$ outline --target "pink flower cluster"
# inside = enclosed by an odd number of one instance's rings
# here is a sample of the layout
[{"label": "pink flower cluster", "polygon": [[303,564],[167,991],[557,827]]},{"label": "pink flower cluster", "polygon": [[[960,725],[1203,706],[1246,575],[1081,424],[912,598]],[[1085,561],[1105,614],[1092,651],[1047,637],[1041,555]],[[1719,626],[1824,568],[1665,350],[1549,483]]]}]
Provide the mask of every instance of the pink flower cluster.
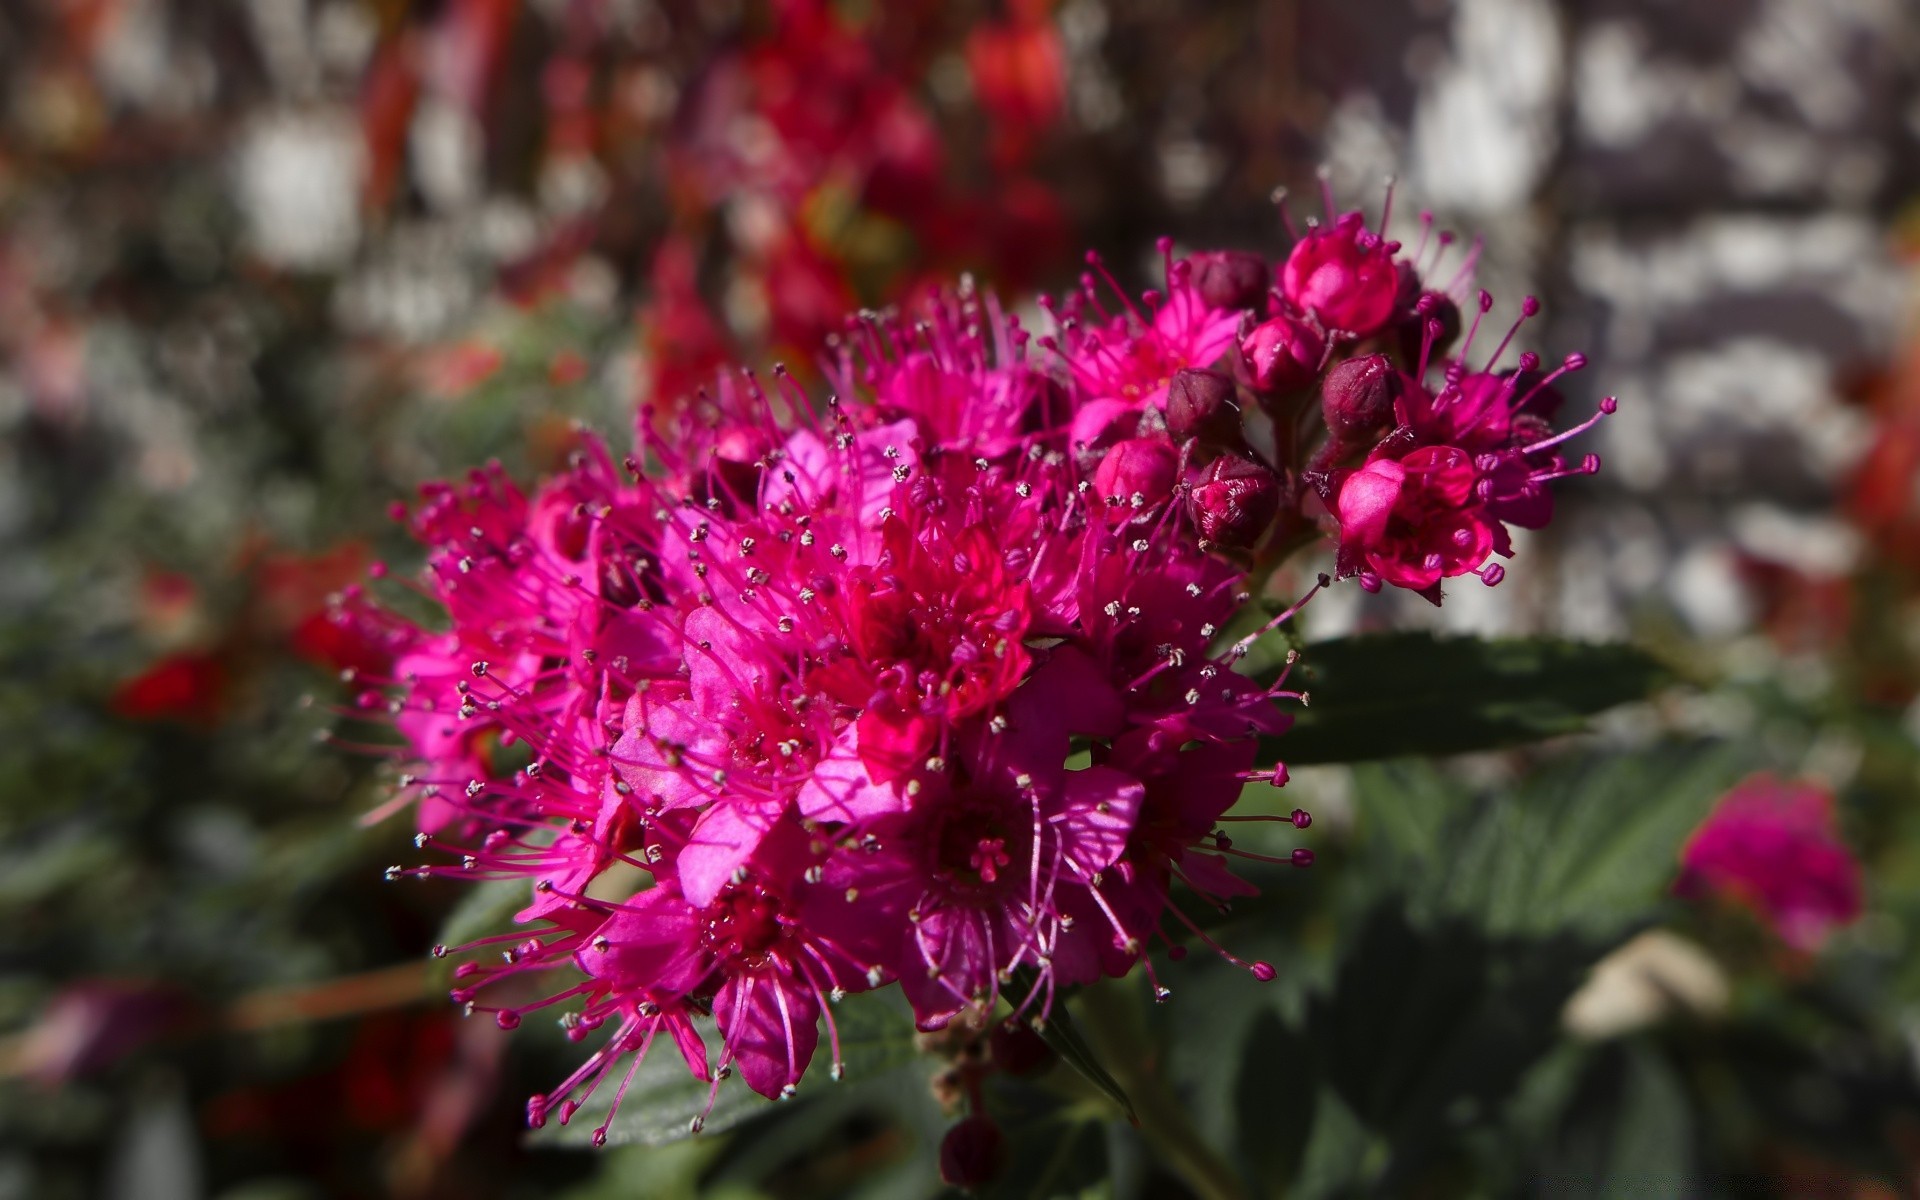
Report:
[{"label": "pink flower cluster", "polygon": [[1858,919],[1863,909],[1861,866],[1837,831],[1832,796],[1814,784],[1784,782],[1762,773],[1746,779],[1723,796],[1682,850],[1682,873],[1675,889],[1684,896],[1717,896],[1748,907],[1787,944],[1801,951],[1816,951],[1834,929]]},{"label": "pink flower cluster", "polygon": [[[1285,783],[1284,766],[1256,765],[1260,736],[1283,733],[1292,692],[1233,670],[1254,642],[1294,610],[1235,640],[1221,634],[1250,597],[1248,562],[1264,568],[1324,519],[1362,575],[1429,590],[1506,543],[1499,522],[1540,516],[1541,484],[1556,474],[1529,369],[1496,377],[1445,361],[1437,391],[1392,365],[1389,402],[1312,441],[1275,428],[1302,412],[1293,395],[1325,371],[1355,373],[1335,351],[1376,347],[1409,323],[1421,327],[1420,367],[1437,363],[1436,297],[1352,215],[1304,239],[1279,272],[1251,255],[1166,256],[1165,289],[1108,311],[1093,285],[1049,308],[1055,330],[1039,338],[969,285],[914,315],[864,314],[848,322],[824,364],[835,394],[819,402],[777,367],[770,386],[744,372],[670,413],[643,413],[637,455],[620,463],[589,438],[566,471],[526,497],[494,467],[428,490],[404,518],[430,552],[419,590],[448,614],[445,630],[427,630],[353,592],[335,614],[392,653],[391,677],[362,676],[361,711],[390,711],[408,765],[395,806],[417,804],[421,844],[451,861],[391,872],[530,881],[522,930],[481,941],[500,955],[460,965],[456,998],[512,1027],[530,1010],[566,1001],[571,1032],[612,1031],[574,1075],[529,1103],[532,1122],[568,1118],[617,1063],[641,1057],[664,1033],[702,1081],[736,1070],[763,1095],[791,1094],[814,1056],[823,1022],[838,1073],[834,999],[897,981],[924,1030],[1007,997],[1018,1013],[1043,1014],[1060,988],[1123,973],[1201,932],[1173,900],[1174,883],[1218,906],[1254,890],[1230,869],[1226,817],[1249,782]],[[536,1002],[502,981],[570,965],[578,981]],[[693,1018],[711,1013],[723,1044],[711,1058]],[[1337,523],[1308,484],[1323,478]],[[1264,980],[1274,971],[1220,952]]]}]

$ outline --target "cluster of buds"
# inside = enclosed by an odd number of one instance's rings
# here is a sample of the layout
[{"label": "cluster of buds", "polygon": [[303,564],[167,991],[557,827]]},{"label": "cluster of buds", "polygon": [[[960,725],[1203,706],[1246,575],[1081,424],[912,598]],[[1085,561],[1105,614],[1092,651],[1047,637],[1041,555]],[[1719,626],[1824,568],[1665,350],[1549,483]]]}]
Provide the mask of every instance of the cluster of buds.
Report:
[{"label": "cluster of buds", "polygon": [[[521,928],[465,947],[454,999],[512,1028],[531,1010],[559,1004],[571,1035],[601,1043],[576,1073],[529,1103],[531,1122],[568,1119],[617,1064],[637,1064],[663,1034],[704,1082],[736,1072],[762,1095],[792,1095],[825,1033],[834,1074],[841,1068],[832,1004],[844,994],[898,983],[923,1031],[989,1017],[1005,998],[1015,1020],[1043,1017],[1061,989],[1177,958],[1197,939],[1262,981],[1276,971],[1214,945],[1182,905],[1224,905],[1255,890],[1229,868],[1236,858],[1307,866],[1311,850],[1267,858],[1233,845],[1226,822],[1266,819],[1305,829],[1309,815],[1228,816],[1248,785],[1285,783],[1285,767],[1259,761],[1261,739],[1285,732],[1301,694],[1234,669],[1297,605],[1241,638],[1221,634],[1251,597],[1248,565],[1314,522],[1307,503],[1323,493],[1338,517],[1341,561],[1368,578],[1428,589],[1470,555],[1451,531],[1497,525],[1550,479],[1529,371],[1489,376],[1437,358],[1438,302],[1355,216],[1304,239],[1279,274],[1245,256],[1166,257],[1165,287],[1108,314],[1088,286],[1051,309],[1055,328],[1040,337],[967,284],[921,311],[850,318],[824,365],[834,395],[820,400],[777,367],[770,386],[744,371],[671,413],[643,413],[636,455],[621,462],[587,437],[567,470],[527,497],[495,468],[426,492],[399,515],[430,551],[417,590],[446,610],[446,626],[429,630],[355,591],[334,616],[386,651],[390,673],[364,673],[356,711],[392,720],[406,772],[394,807],[414,805],[429,862],[390,874],[527,880]],[[1340,420],[1306,470],[1287,436],[1245,418],[1295,419],[1313,357]],[[1397,319],[1422,324],[1420,373],[1333,351],[1372,350]],[[563,989],[529,1003],[513,978],[569,971]],[[1448,380],[1433,392],[1418,381],[1429,367]],[[1445,543],[1428,580],[1424,546]],[[712,1015],[717,1051],[695,1021]]]},{"label": "cluster of buds", "polygon": [[1209,548],[1266,565],[1330,533],[1337,543],[1337,573],[1373,592],[1390,583],[1440,603],[1443,580],[1470,574],[1496,585],[1514,548],[1508,527],[1541,528],[1552,518],[1551,482],[1599,470],[1598,455],[1564,458],[1560,448],[1616,408],[1607,397],[1591,419],[1556,434],[1550,422],[1563,400],[1553,384],[1586,361],[1575,353],[1547,372],[1531,351],[1501,365],[1521,326],[1540,312],[1530,296],[1498,345],[1476,364],[1474,347],[1493,300],[1485,291],[1472,296],[1475,316],[1464,327],[1453,291],[1429,288],[1421,274],[1453,244],[1423,213],[1419,244],[1410,251],[1369,228],[1358,211],[1310,227],[1278,265],[1250,252],[1216,251],[1168,265],[1168,298],[1148,294],[1150,311],[1108,312],[1092,273],[1062,314],[1059,348],[1080,385],[1100,398],[1078,413],[1072,432],[1081,460],[1101,459],[1106,478],[1149,494],[1178,489]]}]

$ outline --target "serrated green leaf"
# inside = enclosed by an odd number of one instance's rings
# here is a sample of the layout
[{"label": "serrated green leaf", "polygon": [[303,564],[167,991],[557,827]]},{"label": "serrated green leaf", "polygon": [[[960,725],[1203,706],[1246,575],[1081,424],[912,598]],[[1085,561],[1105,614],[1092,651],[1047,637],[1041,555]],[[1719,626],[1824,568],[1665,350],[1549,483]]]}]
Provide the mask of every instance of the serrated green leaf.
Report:
[{"label": "serrated green leaf", "polygon": [[1717,798],[1739,775],[1742,755],[1725,745],[1693,744],[1577,758],[1543,772],[1485,806],[1453,850],[1440,905],[1449,911],[1476,914],[1492,933],[1509,934],[1580,933],[1603,941],[1648,916],[1664,897],[1677,869],[1680,847]]},{"label": "serrated green leaf", "polygon": [[1428,866],[1440,860],[1447,851],[1446,840],[1452,827],[1473,808],[1476,799],[1462,784],[1426,760],[1399,760],[1390,762],[1357,764],[1352,770],[1353,790],[1360,803],[1364,829],[1371,847],[1399,866]]},{"label": "serrated green leaf", "polygon": [[1311,706],[1295,709],[1296,725],[1285,737],[1265,741],[1262,760],[1303,764],[1368,761],[1402,756],[1447,754],[1511,746],[1583,730],[1592,715],[1647,696],[1673,680],[1670,671],[1644,652],[1629,645],[1581,643],[1554,639],[1507,639],[1439,638],[1423,631],[1333,639],[1307,647],[1290,680],[1311,696]]},{"label": "serrated green leaf", "polygon": [[1378,877],[1413,881],[1406,891],[1415,911],[1469,917],[1497,936],[1576,933],[1602,942],[1653,913],[1673,879],[1681,846],[1715,800],[1739,775],[1745,756],[1737,746],[1688,743],[1578,756],[1554,765],[1513,786],[1476,797],[1430,762],[1415,760],[1357,766],[1353,775],[1361,823]]}]

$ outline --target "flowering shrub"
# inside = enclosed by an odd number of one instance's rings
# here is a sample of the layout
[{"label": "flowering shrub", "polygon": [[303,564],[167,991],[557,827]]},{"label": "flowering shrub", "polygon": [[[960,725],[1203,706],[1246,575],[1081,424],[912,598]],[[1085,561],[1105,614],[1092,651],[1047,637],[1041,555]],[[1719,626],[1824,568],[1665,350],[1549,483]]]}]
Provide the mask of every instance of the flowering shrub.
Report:
[{"label": "flowering shrub", "polygon": [[[0,1175],[26,1195],[678,1196],[993,1195],[1883,1194],[1909,1187],[1920,1095],[1910,1044],[1916,880],[1916,378],[1912,349],[1841,414],[1823,400],[1820,359],[1877,343],[1895,309],[1874,223],[1901,180],[1895,146],[1911,132],[1870,104],[1829,104],[1809,140],[1779,88],[1887,96],[1903,6],[1809,6],[1806,67],[1744,49],[1778,13],[1581,18],[1523,0],[1488,41],[1484,6],[1150,5],[1101,0],[192,4],[94,0],[7,9],[0,133],[0,729]],[[1490,230],[1489,260],[1550,290],[1551,326],[1526,302],[1483,311],[1472,254],[1420,221],[1327,211],[1274,255],[1192,247],[1261,244],[1274,183],[1369,170],[1402,152],[1424,195]],[[1715,121],[1622,121],[1620,72],[1655,80],[1712,66]],[[1582,345],[1639,399],[1601,431],[1620,470],[1578,487],[1596,397],[1559,347]],[[470,462],[486,468],[428,491],[380,530],[385,500]],[[1783,136],[1794,163],[1728,172]]]},{"label": "flowering shrub", "polygon": [[[564,1002],[570,1034],[603,1040],[577,1072],[528,1103],[531,1124],[568,1120],[608,1074],[671,1040],[694,1077],[713,1085],[735,1070],[763,1096],[793,1095],[826,1032],[832,1075],[843,1071],[833,1002],[897,981],[922,1031],[990,1017],[1046,1019],[1061,988],[1145,969],[1196,937],[1262,982],[1277,972],[1214,943],[1188,912],[1255,892],[1231,867],[1253,855],[1221,831],[1248,783],[1286,783],[1259,739],[1284,733],[1303,694],[1235,667],[1316,592],[1236,638],[1223,635],[1279,560],[1331,533],[1341,574],[1441,598],[1441,580],[1473,573],[1494,584],[1511,547],[1504,522],[1544,522],[1550,481],[1598,466],[1564,461],[1547,420],[1557,396],[1531,353],[1506,370],[1477,344],[1478,316],[1453,348],[1448,295],[1422,285],[1423,244],[1404,257],[1351,212],[1304,237],[1278,268],[1246,254],[1176,258],[1163,242],[1164,287],[1135,300],[1095,268],[1035,332],[967,284],[916,311],[850,318],[824,361],[831,394],[809,397],[787,372],[730,375],[671,410],[641,414],[637,453],[621,462],[587,437],[566,471],[527,496],[493,467],[427,490],[401,517],[430,553],[419,589],[446,610],[447,628],[422,627],[352,592],[335,617],[392,660],[391,672],[359,672],[364,709],[390,709],[407,765],[401,789],[437,862],[390,872],[526,880],[525,932],[489,936],[456,951],[506,945],[502,960],[461,963],[454,998],[511,1029],[529,1012]],[[561,991],[530,1000],[506,981],[562,965],[577,974]],[[710,1012],[721,1044],[710,1050],[695,1020]]]}]

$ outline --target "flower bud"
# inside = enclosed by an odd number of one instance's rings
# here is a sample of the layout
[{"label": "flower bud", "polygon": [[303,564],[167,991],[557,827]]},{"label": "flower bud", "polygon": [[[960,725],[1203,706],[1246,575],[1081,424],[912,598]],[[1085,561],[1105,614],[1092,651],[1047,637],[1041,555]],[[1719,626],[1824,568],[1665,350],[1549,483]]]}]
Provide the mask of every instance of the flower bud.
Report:
[{"label": "flower bud", "polygon": [[1265,258],[1251,252],[1226,250],[1202,252],[1191,256],[1194,283],[1206,304],[1217,309],[1251,308],[1261,306],[1271,282],[1271,271]]},{"label": "flower bud", "polygon": [[1005,1160],[1005,1139],[998,1125],[987,1115],[976,1113],[953,1126],[942,1140],[939,1157],[941,1180],[950,1186],[969,1190],[983,1186],[998,1176]]},{"label": "flower bud", "polygon": [[1169,385],[1166,409],[1166,423],[1169,434],[1181,443],[1197,437],[1214,444],[1229,445],[1236,443],[1241,437],[1240,413],[1234,401],[1235,389],[1231,378],[1219,372],[1196,368],[1184,368],[1174,375]]},{"label": "flower bud", "polygon": [[1133,438],[1119,442],[1109,449],[1101,459],[1094,475],[1094,489],[1101,499],[1126,503],[1138,496],[1148,505],[1164,500],[1172,491],[1178,468],[1178,458],[1173,446],[1163,438]]},{"label": "flower bud", "polygon": [[1349,359],[1338,364],[1329,371],[1322,385],[1322,408],[1326,424],[1336,437],[1349,440],[1363,438],[1387,426],[1394,418],[1394,402],[1399,390],[1399,376],[1386,355],[1371,355]]},{"label": "flower bud", "polygon": [[1001,1070],[1015,1077],[1032,1074],[1051,1064],[1055,1053],[1042,1036],[1025,1023],[1003,1022],[995,1026],[990,1036],[990,1049],[994,1064]]},{"label": "flower bud", "polygon": [[1278,513],[1280,494],[1279,481],[1267,467],[1239,455],[1227,454],[1213,461],[1202,473],[1189,498],[1190,510],[1203,538],[1211,545],[1229,549],[1242,549],[1254,546]]},{"label": "flower bud", "polygon": [[1282,316],[1273,318],[1255,327],[1241,342],[1241,351],[1247,367],[1249,384],[1257,390],[1269,394],[1293,390],[1305,386],[1317,374],[1325,346],[1322,336],[1305,322],[1292,317]]}]

